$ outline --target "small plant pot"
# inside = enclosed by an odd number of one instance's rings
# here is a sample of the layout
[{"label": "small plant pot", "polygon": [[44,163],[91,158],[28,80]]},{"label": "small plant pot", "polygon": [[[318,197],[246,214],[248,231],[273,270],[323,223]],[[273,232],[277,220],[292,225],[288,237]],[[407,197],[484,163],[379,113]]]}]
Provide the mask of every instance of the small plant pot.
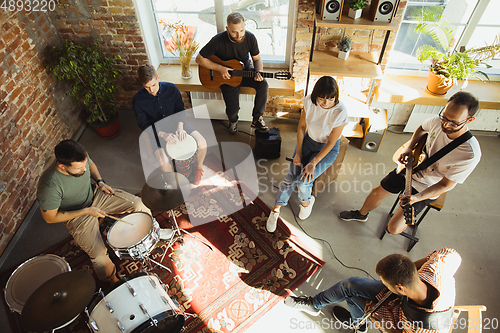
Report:
[{"label": "small plant pot", "polygon": [[345,52],[343,51],[339,51],[338,56],[338,58],[345,60],[348,58],[350,51]]},{"label": "small plant pot", "polygon": [[446,94],[449,89],[453,86],[453,81],[449,79],[449,82],[444,82],[442,77],[435,74],[429,69],[428,80],[427,87],[426,88],[429,93],[436,95],[442,95]]},{"label": "small plant pot", "polygon": [[356,19],[360,17],[361,17],[362,11],[362,9],[354,10],[351,8],[349,8],[348,14],[348,18],[349,17],[353,19]]}]

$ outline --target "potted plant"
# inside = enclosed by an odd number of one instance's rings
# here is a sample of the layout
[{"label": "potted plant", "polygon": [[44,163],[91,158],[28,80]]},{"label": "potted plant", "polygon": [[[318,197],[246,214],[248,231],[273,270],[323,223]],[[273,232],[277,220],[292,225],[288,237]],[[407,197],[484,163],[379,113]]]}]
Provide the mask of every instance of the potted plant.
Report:
[{"label": "potted plant", "polygon": [[87,118],[88,124],[97,130],[99,135],[108,138],[116,136],[120,129],[115,95],[119,90],[115,80],[122,72],[114,69],[116,59],[120,59],[119,54],[111,57],[105,55],[98,40],[89,45],[76,43],[70,40],[64,40],[61,48],[54,47],[49,51],[50,57],[49,62],[46,67],[49,71],[53,73],[58,81],[65,81],[70,84],[71,88],[67,94],[82,102],[85,106],[89,114]]},{"label": "potted plant", "polygon": [[366,0],[350,0],[349,2],[349,6],[348,17],[355,19],[361,17],[362,11],[362,9],[368,5],[368,1]]},{"label": "potted plant", "polygon": [[417,32],[427,34],[437,43],[440,49],[430,45],[424,45],[417,49],[416,57],[422,63],[430,59],[431,63],[429,69],[429,74],[427,90],[434,94],[443,95],[459,80],[463,80],[464,83],[461,89],[466,88],[469,78],[476,78],[484,82],[483,77],[489,80],[487,74],[477,69],[480,67],[491,67],[483,62],[500,53],[500,39],[497,35],[492,45],[466,50],[462,47],[458,52],[454,47],[454,32],[449,22],[443,18],[436,21],[428,21],[419,23],[415,29]]},{"label": "potted plant", "polygon": [[342,59],[344,60],[348,58],[352,45],[352,39],[349,37],[344,36],[338,44],[339,51],[338,58]]},{"label": "potted plant", "polygon": [[181,23],[180,21],[175,23],[167,23],[163,20],[158,21],[162,27],[163,31],[170,31],[172,45],[166,45],[171,54],[179,58],[181,65],[181,75],[183,79],[189,79],[192,77],[192,73],[190,69],[190,63],[193,56],[199,47],[199,44],[194,39],[194,35],[197,27],[192,26],[187,26]]}]

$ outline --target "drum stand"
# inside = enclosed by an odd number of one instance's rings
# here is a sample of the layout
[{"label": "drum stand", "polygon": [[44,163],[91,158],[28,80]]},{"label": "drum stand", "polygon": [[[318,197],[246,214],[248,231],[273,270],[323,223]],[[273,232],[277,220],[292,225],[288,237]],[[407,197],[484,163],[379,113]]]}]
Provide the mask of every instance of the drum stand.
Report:
[{"label": "drum stand", "polygon": [[199,241],[204,244],[213,251],[213,248],[208,243],[197,237],[191,233],[179,227],[176,218],[172,208],[170,211],[169,209],[169,215],[172,217],[173,221],[173,231],[170,239],[166,247],[166,249],[162,257],[161,261],[163,261],[168,249],[176,242],[178,238],[182,237],[182,233],[184,233],[191,236]]},{"label": "drum stand", "polygon": [[[171,273],[173,272],[167,267],[162,264],[161,263],[154,260],[149,257],[149,253],[146,257],[141,259],[141,266],[139,270],[139,271],[143,271],[147,272],[151,271],[155,268],[155,265],[159,267],[164,269]],[[162,262],[163,260],[166,252],[166,250],[161,259]],[[154,265],[152,263],[156,264]]]}]

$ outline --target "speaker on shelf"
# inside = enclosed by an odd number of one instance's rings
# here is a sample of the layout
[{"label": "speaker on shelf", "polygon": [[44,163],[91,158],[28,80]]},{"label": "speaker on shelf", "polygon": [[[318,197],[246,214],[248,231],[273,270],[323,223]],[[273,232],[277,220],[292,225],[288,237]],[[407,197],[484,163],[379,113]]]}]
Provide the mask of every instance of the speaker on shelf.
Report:
[{"label": "speaker on shelf", "polygon": [[382,22],[391,22],[397,10],[398,5],[400,0],[372,0],[370,8],[370,15],[373,21]]},{"label": "speaker on shelf", "polygon": [[343,0],[318,0],[316,10],[321,15],[321,19],[323,20],[340,21],[343,5]]}]

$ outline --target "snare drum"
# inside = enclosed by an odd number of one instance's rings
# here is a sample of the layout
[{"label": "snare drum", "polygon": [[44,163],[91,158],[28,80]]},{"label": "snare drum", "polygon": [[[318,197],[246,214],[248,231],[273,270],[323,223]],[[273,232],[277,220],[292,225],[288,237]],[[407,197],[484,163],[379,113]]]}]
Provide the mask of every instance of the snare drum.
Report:
[{"label": "snare drum", "polygon": [[167,154],[171,157],[174,162],[176,167],[176,171],[186,176],[190,174],[192,170],[192,166],[195,161],[197,150],[198,149],[196,141],[191,135],[187,134],[185,139],[183,141],[179,141],[175,144],[171,144],[167,142],[166,147]]},{"label": "snare drum", "polygon": [[160,227],[156,220],[150,215],[144,212],[136,212],[121,217],[122,220],[134,224],[132,225],[118,221],[114,223],[108,232],[107,237],[107,241],[119,259],[144,259],[153,250],[160,239]]},{"label": "snare drum", "polygon": [[162,332],[177,333],[184,327],[185,318],[167,294],[165,285],[154,275],[148,273],[140,272],[121,280],[112,286],[112,290],[105,294],[101,292],[97,299],[92,303],[89,309],[89,327],[96,333],[122,333],[137,332],[158,333]]},{"label": "snare drum", "polygon": [[8,280],[4,290],[5,299],[11,310],[16,312],[21,313],[24,306],[29,297],[43,284],[52,278],[60,274],[71,271],[69,264],[62,258],[56,255],[50,254],[45,254],[29,259],[18,267],[12,274]]}]

